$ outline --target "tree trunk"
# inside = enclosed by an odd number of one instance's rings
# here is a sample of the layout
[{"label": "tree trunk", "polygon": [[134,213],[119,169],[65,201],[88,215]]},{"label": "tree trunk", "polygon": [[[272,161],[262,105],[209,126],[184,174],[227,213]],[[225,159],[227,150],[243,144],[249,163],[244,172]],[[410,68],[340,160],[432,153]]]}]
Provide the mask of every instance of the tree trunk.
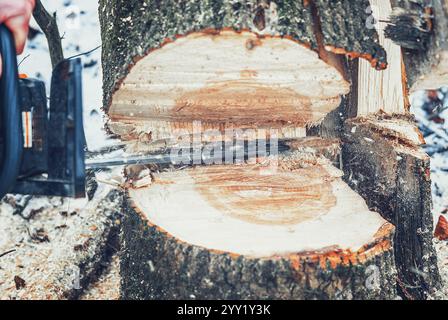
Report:
[{"label": "tree trunk", "polygon": [[[386,53],[377,43],[378,35],[375,29],[362,27],[368,17],[368,1],[329,1],[251,1],[166,1],[162,3],[153,1],[102,1],[100,9],[103,39],[104,105],[110,119],[108,126],[111,131],[125,139],[141,143],[173,138],[173,131],[193,132],[192,120],[201,120],[208,129],[220,130],[229,121],[240,128],[278,128],[282,137],[289,138],[302,137],[305,125],[318,122],[329,112],[340,105],[340,96],[349,92],[349,84],[345,78],[343,60],[337,54],[346,54],[352,57],[362,56],[377,68],[386,68]],[[336,28],[325,20],[330,16],[345,23]]]},{"label": "tree trunk", "polygon": [[200,167],[156,174],[150,187],[129,190],[122,233],[125,249],[122,256],[122,291],[124,299],[394,299],[396,278],[392,245],[394,227],[374,212],[368,210],[363,199],[342,181],[338,170],[328,163],[309,165],[312,155],[298,152],[281,159],[278,171],[275,175],[262,175],[258,172],[264,165],[220,166]]},{"label": "tree trunk", "polygon": [[405,117],[399,119],[384,115],[353,119],[346,122],[342,154],[345,178],[353,189],[359,192],[367,202],[371,209],[381,213],[384,217],[396,227],[394,242],[394,249],[399,281],[399,288],[404,298],[423,299],[435,288],[440,286],[441,281],[437,266],[437,258],[432,244],[433,234],[433,223],[429,156],[422,152],[419,146],[425,142],[417,128]]},{"label": "tree trunk", "polygon": [[[399,48],[378,35],[377,28],[367,26],[372,17],[369,1],[329,0],[297,1],[228,0],[188,1],[100,0],[103,46],[104,106],[109,118],[108,129],[127,143],[132,152],[142,152],[182,146],[206,148],[212,142],[245,140],[249,145],[256,140],[290,148],[276,158],[259,155],[254,162],[247,159],[234,163],[234,156],[202,166],[192,167],[188,156],[182,166],[157,166],[128,168],[127,177],[133,187],[128,190],[122,233],[122,290],[124,298],[287,299],[386,299],[395,297],[397,282],[406,298],[422,298],[439,283],[432,244],[426,231],[432,229],[429,208],[430,194],[427,177],[412,174],[414,168],[426,167],[425,157],[419,149],[420,141],[410,122],[400,121],[400,115],[383,124],[390,132],[380,136],[370,150],[365,145],[367,140],[348,129],[352,121],[360,121],[358,131],[379,134],[362,118],[346,119],[378,112],[407,114],[407,96]],[[387,174],[387,181],[395,181],[393,194],[377,207],[376,173],[381,172],[383,158],[377,156],[376,152],[385,159],[403,157]],[[391,8],[388,0],[376,0],[386,11]],[[367,168],[357,162],[357,154],[371,166]],[[352,177],[364,177],[366,183],[356,184]],[[410,189],[421,192],[421,198],[405,191]],[[414,276],[416,270],[429,273],[425,276]],[[396,139],[395,151],[389,139]]]}]

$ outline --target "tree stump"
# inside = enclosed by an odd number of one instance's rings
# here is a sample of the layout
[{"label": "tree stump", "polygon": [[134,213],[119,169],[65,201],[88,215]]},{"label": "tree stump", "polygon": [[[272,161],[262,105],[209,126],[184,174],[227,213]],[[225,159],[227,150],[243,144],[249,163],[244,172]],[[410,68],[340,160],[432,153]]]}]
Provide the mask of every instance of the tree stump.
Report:
[{"label": "tree stump", "polygon": [[[345,117],[380,112],[387,103],[395,113],[407,113],[404,78],[386,70],[374,81],[383,81],[387,75],[392,87],[403,89],[399,97],[389,92],[380,103],[357,98],[368,93],[368,82],[358,83],[367,72],[387,69],[390,46],[385,47],[375,27],[366,27],[372,14],[369,1],[329,0],[297,1],[216,0],[198,1],[100,0],[103,45],[104,107],[109,119],[107,128],[125,142],[132,153],[159,150],[206,148],[212,143],[222,142],[234,147],[241,141],[249,145],[256,140],[290,148],[275,159],[255,153],[253,159],[219,159],[205,167],[200,155],[198,163],[186,157],[185,166],[153,166],[128,169],[128,178],[149,180],[128,190],[122,232],[122,294],[127,299],[338,299],[388,299],[396,297],[396,284],[410,274],[409,260],[422,261],[425,252],[432,256],[431,246],[425,237],[425,251],[401,252],[397,258],[393,223],[404,223],[407,227],[396,226],[407,235],[417,231],[416,224],[408,224],[400,206],[396,210],[402,220],[390,218],[389,213],[371,206],[370,194],[353,184],[347,172],[361,175],[363,167],[353,165],[358,151],[364,156],[363,140],[356,141],[360,146],[347,149],[344,122],[350,121]],[[419,288],[409,294],[411,299],[438,283],[436,269],[432,282],[419,278],[413,282]],[[401,51],[394,46],[391,63],[393,70],[401,70]],[[405,130],[400,143],[414,144],[414,133]],[[407,181],[417,187],[427,185],[410,174]],[[379,85],[370,99],[376,99],[388,89]],[[387,136],[378,142],[378,150],[388,143]],[[358,105],[358,101],[367,101],[374,109]],[[368,63],[368,68],[357,66],[360,59]],[[431,222],[424,213],[423,223],[427,228]],[[400,123],[390,130],[401,133]],[[351,153],[341,155],[340,148]],[[390,179],[398,179],[396,171]],[[315,134],[325,138],[305,136]]]},{"label": "tree stump", "polygon": [[345,125],[342,162],[345,169],[345,180],[365,198],[371,209],[381,213],[390,222],[397,227],[394,240],[396,265],[398,270],[398,284],[403,297],[413,299],[423,299],[435,288],[439,288],[441,281],[437,266],[437,258],[433,245],[433,223],[429,156],[422,151],[419,146],[424,142],[423,138],[415,125],[411,123],[408,116],[392,117],[385,115],[379,115],[348,120]]},{"label": "tree stump", "polygon": [[290,159],[282,159],[278,172],[272,175],[259,174],[264,165],[216,166],[199,167],[156,174],[151,186],[128,191],[128,200],[123,227],[123,242],[126,248],[122,257],[122,290],[125,299],[292,299],[383,299],[395,297],[395,270],[392,245],[394,227],[368,208],[362,198],[341,180],[341,172],[326,161],[319,160],[325,164],[310,164],[308,160],[296,160],[299,155],[292,154]]}]

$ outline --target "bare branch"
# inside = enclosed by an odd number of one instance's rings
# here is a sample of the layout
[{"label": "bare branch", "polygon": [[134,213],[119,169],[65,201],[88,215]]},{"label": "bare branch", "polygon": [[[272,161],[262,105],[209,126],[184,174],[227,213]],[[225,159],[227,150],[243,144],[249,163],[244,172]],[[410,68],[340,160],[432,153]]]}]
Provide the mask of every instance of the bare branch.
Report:
[{"label": "bare branch", "polygon": [[17,250],[14,249],[10,250],[0,254],[0,258],[16,251]]},{"label": "bare branch", "polygon": [[52,15],[48,12],[42,4],[40,0],[36,0],[36,3],[33,15],[36,21],[46,36],[49,48],[50,56],[53,68],[60,62],[64,60],[64,56],[62,47],[61,38],[59,30],[56,19],[56,12]]}]

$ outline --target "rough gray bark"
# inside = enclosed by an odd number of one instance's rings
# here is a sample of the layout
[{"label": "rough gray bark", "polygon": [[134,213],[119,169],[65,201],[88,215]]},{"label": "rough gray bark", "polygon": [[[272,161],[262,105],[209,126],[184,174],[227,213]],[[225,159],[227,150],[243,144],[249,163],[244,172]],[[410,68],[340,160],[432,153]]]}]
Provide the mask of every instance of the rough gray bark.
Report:
[{"label": "rough gray bark", "polygon": [[337,54],[367,58],[376,68],[384,68],[387,64],[386,52],[378,43],[378,35],[375,29],[365,27],[369,14],[365,12],[369,4],[368,0],[357,1],[345,0],[330,1],[326,0],[275,1],[245,0],[236,1],[198,0],[190,1],[168,0],[163,2],[146,0],[100,0],[99,10],[103,45],[104,107],[107,112],[113,94],[135,63],[150,52],[177,38],[193,32],[218,30],[226,28],[237,30],[250,30],[256,33],[262,32],[271,21],[270,2],[275,3],[278,20],[270,25],[272,34],[287,37],[304,44],[319,52],[324,60],[328,54],[324,48]]},{"label": "rough gray bark", "polygon": [[[182,242],[154,226],[148,224],[134,208],[130,202],[125,204],[121,236],[123,246],[121,256],[122,299],[129,299],[350,299],[392,299],[396,297],[394,260],[391,245],[393,230],[392,225],[386,225],[374,243],[367,244],[362,252],[354,253],[336,251],[301,253],[285,257],[274,257],[266,259],[255,259],[209,250]],[[373,272],[378,273],[377,284],[372,277]],[[372,265],[379,268],[373,271]]]},{"label": "rough gray bark", "polygon": [[311,6],[315,6],[316,10],[314,14],[315,22],[322,33],[323,37],[322,41],[325,49],[338,54],[345,54],[351,58],[356,58],[361,57],[370,61],[375,68],[379,69],[383,69],[387,67],[387,56],[385,51],[378,43],[378,36],[374,27],[369,27],[369,20],[373,16],[369,10],[370,4],[368,0],[357,1],[347,0],[341,0],[337,1],[329,0],[313,0],[308,2],[310,2]]},{"label": "rough gray bark", "polygon": [[[433,235],[433,226],[430,171],[430,159],[419,147],[403,139],[399,135],[376,124],[377,121],[392,119],[384,114],[376,117],[351,119],[345,123],[343,139],[342,158],[346,181],[363,196],[371,209],[380,213],[396,227],[394,242],[395,258],[398,274],[400,292],[405,298],[416,299],[424,299],[428,294],[440,286],[441,280],[437,266],[437,257],[432,243]],[[403,121],[411,121],[409,118]]]}]

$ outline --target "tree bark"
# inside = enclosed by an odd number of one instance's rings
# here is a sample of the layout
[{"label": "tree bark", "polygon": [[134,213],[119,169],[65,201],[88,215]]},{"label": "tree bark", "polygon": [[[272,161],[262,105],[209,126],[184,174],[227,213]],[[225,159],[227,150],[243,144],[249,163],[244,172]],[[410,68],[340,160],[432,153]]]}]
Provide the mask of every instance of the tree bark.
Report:
[{"label": "tree bark", "polygon": [[60,62],[64,60],[64,56],[62,47],[61,38],[59,30],[56,19],[56,12],[52,15],[48,13],[48,12],[42,4],[40,0],[36,0],[35,8],[33,14],[36,21],[44,33],[47,39],[50,55],[51,60],[53,68]]},{"label": "tree bark", "polygon": [[[403,53],[408,81],[411,92],[419,90],[434,90],[439,88],[448,84],[448,5],[446,1],[440,0],[427,1],[427,0],[408,1],[400,0],[393,0],[394,7],[404,9],[407,14],[425,24],[424,29],[428,28],[428,32],[425,32],[422,36],[422,42],[417,44],[417,49],[410,48],[406,48],[406,44],[403,44]],[[396,33],[403,33],[405,38],[415,38],[416,36],[409,27],[407,31],[400,30]]]},{"label": "tree bark", "polygon": [[[124,299],[280,299],[392,299],[396,298],[395,283],[395,269],[393,259],[393,250],[389,248],[392,232],[391,225],[384,226],[383,235],[379,235],[377,239],[357,253],[349,253],[342,251],[315,252],[292,254],[290,256],[259,259],[246,256],[211,250],[183,242],[144,220],[139,212],[128,202],[125,211],[125,216],[122,228],[122,241],[125,245],[121,258],[122,294]],[[378,279],[378,283],[373,283],[369,288],[369,280]]]},{"label": "tree bark", "polygon": [[420,145],[424,143],[423,138],[409,117],[394,118],[386,115],[352,118],[346,122],[344,128],[342,158],[346,181],[366,200],[370,208],[380,213],[396,227],[394,242],[394,249],[399,281],[399,289],[404,297],[412,299],[423,299],[435,289],[440,288],[441,280],[437,266],[437,258],[433,245],[433,225],[430,170],[430,158],[421,150]]}]

